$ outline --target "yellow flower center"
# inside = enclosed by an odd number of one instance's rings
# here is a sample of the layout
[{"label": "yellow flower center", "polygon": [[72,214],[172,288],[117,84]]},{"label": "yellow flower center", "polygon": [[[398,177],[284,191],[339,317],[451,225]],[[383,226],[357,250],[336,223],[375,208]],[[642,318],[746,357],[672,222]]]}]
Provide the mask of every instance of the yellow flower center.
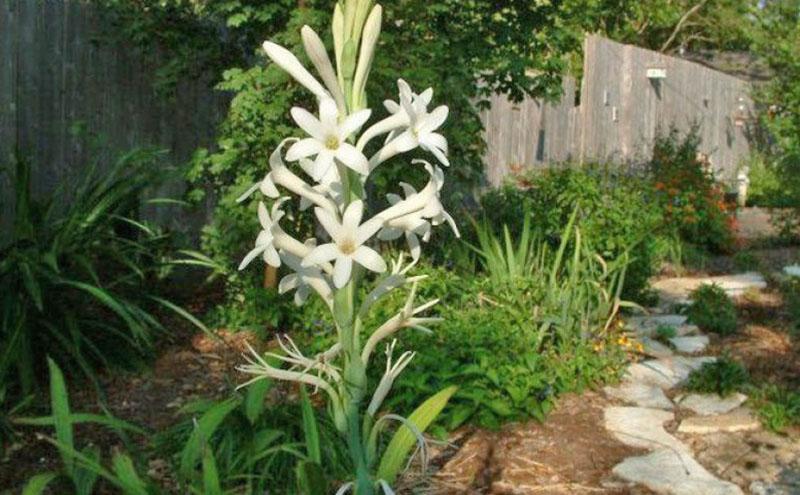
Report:
[{"label": "yellow flower center", "polygon": [[325,142],[325,146],[329,149],[334,150],[338,149],[340,143],[339,142],[338,138],[334,136],[328,136]]},{"label": "yellow flower center", "polygon": [[347,255],[353,254],[356,250],[357,247],[355,243],[352,239],[345,239],[340,243],[339,248],[341,252]]}]

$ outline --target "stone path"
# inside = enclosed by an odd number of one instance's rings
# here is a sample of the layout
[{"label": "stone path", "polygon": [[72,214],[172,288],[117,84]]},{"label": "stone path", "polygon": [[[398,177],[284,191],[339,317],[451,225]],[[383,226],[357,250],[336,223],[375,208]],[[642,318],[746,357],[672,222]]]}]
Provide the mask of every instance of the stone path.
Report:
[{"label": "stone path", "polygon": [[[688,324],[684,316],[673,314],[657,314],[630,318],[628,324],[642,342],[649,359],[630,365],[621,385],[605,388],[606,395],[623,401],[624,406],[608,406],[604,412],[604,427],[625,445],[645,449],[647,453],[626,458],[612,469],[616,476],[634,485],[642,485],[658,494],[681,495],[735,495],[744,493],[739,484],[724,480],[708,471],[704,465],[715,465],[705,452],[692,447],[704,442],[697,438],[708,437],[715,440],[732,435],[736,438],[760,428],[759,420],[743,405],[748,398],[741,394],[723,398],[713,395],[691,394],[670,399],[673,389],[681,386],[692,371],[715,358],[710,356],[696,356],[709,345],[709,339],[695,326]],[[666,279],[654,284],[663,304],[687,303],[689,292],[704,283],[716,283],[734,297],[749,290],[766,288],[766,282],[756,272],[722,277]],[[752,481],[748,487],[752,493],[786,495],[796,492],[781,488],[774,476]],[[656,329],[663,324],[675,328],[677,336],[669,339],[670,345],[655,340]],[[724,472],[730,465],[715,471]]]}]

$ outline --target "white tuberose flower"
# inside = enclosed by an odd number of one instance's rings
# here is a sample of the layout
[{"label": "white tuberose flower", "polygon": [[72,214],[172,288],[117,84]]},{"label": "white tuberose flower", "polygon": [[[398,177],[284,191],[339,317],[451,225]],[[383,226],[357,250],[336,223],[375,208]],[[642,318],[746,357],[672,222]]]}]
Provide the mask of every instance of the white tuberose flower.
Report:
[{"label": "white tuberose flower", "polygon": [[321,208],[316,208],[315,213],[321,224],[330,235],[334,242],[315,247],[303,260],[302,265],[309,266],[335,260],[333,275],[334,284],[337,289],[346,285],[351,277],[353,260],[371,271],[384,272],[387,267],[385,262],[375,250],[363,245],[371,237],[381,228],[381,221],[371,221],[361,224],[364,206],[362,201],[358,200],[351,203],[344,212],[341,224],[331,212]]},{"label": "white tuberose flower", "polygon": [[[400,79],[398,85],[400,93],[399,104],[391,101],[384,102],[385,107],[394,114],[385,121],[394,122],[403,122],[405,128],[395,138],[396,130],[389,135],[389,141],[370,161],[370,169],[374,168],[381,163],[398,154],[420,147],[434,155],[444,166],[449,166],[449,161],[446,156],[448,149],[447,140],[440,133],[434,132],[446,121],[449,111],[447,106],[443,105],[428,113],[427,107],[432,97],[432,90],[428,89],[421,94],[414,94],[406,82]],[[370,133],[369,129],[365,134]]]},{"label": "white tuberose flower", "polygon": [[359,111],[345,118],[343,122],[339,123],[339,113],[335,102],[329,98],[322,98],[320,102],[320,115],[319,120],[303,108],[296,107],[292,108],[291,114],[296,123],[312,137],[298,141],[289,148],[286,155],[287,160],[294,161],[316,155],[312,170],[312,175],[316,180],[326,175],[334,163],[334,159],[338,159],[343,164],[363,175],[367,175],[369,171],[367,159],[357,148],[345,141],[368,120],[371,113],[368,109]]},{"label": "white tuberose flower", "polygon": [[284,214],[280,207],[287,197],[274,203],[271,216],[263,202],[259,202],[258,211],[258,217],[263,230],[259,234],[255,242],[255,247],[245,257],[239,265],[239,270],[243,269],[259,255],[263,253],[263,258],[265,262],[274,267],[279,267],[281,264],[281,260],[277,250],[274,245],[273,226],[281,219]]}]

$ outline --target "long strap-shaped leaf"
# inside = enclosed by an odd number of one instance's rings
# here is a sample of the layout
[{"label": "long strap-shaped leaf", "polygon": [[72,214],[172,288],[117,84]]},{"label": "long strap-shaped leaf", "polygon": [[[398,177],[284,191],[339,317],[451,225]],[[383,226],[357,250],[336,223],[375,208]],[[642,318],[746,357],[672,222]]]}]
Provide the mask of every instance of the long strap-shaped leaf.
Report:
[{"label": "long strap-shaped leaf", "polygon": [[[377,475],[378,479],[384,480],[390,484],[394,483],[404,464],[411,450],[417,441],[414,434],[406,425],[399,427],[389,444],[381,460]],[[441,412],[457,389],[454,385],[439,392],[428,399],[421,405],[408,417],[408,421],[415,425],[419,432],[424,432]]]}]

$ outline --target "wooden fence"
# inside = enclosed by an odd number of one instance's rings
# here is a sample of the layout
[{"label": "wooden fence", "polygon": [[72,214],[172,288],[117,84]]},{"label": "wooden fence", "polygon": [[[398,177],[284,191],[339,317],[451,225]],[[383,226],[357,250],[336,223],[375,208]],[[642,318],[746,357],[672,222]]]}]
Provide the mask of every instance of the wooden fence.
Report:
[{"label": "wooden fence", "polygon": [[740,163],[748,156],[748,119],[752,106],[749,83],[695,63],[639,48],[614,42],[598,36],[587,36],[584,46],[584,71],[580,92],[580,103],[575,107],[575,82],[565,77],[561,101],[553,104],[530,98],[515,105],[502,96],[495,96],[483,116],[488,148],[486,158],[487,178],[491,184],[499,184],[506,175],[525,168],[545,166],[549,163],[567,160],[578,162],[607,161],[624,164],[641,162],[650,156],[654,139],[659,131],[665,131],[672,125],[684,130],[697,123],[702,138],[701,151],[706,154],[720,177],[731,182]]},{"label": "wooden fence", "polygon": [[[0,165],[6,165],[14,152],[34,166],[33,194],[51,190],[87,162],[96,160],[101,163],[120,152],[139,146],[157,146],[171,150],[171,158],[177,163],[185,162],[197,147],[212,144],[217,125],[226,111],[226,98],[211,89],[207,81],[181,82],[173,99],[157,95],[153,87],[154,66],[143,62],[144,58],[127,47],[104,38],[101,16],[81,0],[0,0]],[[11,194],[9,177],[4,174],[0,179],[0,204],[3,212],[0,216],[0,232],[7,232],[11,216]],[[85,128],[90,134],[81,139],[74,136],[78,128]],[[172,184],[166,192],[177,193],[182,185]],[[101,141],[101,146],[92,146],[91,141]]]},{"label": "wooden fence", "polygon": [[[227,105],[227,97],[212,90],[207,80],[182,81],[172,101],[156,95],[152,85],[155,67],[130,48],[103,38],[101,16],[81,0],[0,0],[0,164],[5,164],[14,151],[34,165],[33,193],[49,191],[88,161],[103,159],[136,146],[153,145],[169,149],[176,164],[185,161],[197,147],[210,145]],[[736,126],[734,115],[738,103],[750,108],[748,83],[690,62],[591,36],[585,42],[584,73],[577,107],[575,80],[565,77],[561,101],[553,104],[531,98],[515,105],[498,95],[492,99],[491,108],[483,113],[488,149],[486,160],[487,179],[497,185],[510,171],[564,161],[610,160],[631,163],[648,155],[656,130],[674,124],[684,128],[696,121],[701,125],[704,151],[709,154],[714,165],[730,178],[740,160],[749,153],[744,129]],[[0,236],[9,230],[13,198],[8,175],[0,175]],[[100,136],[104,146],[99,151],[71,134],[76,124]],[[656,81],[647,78],[647,69],[660,69],[667,77]],[[167,192],[179,192],[181,184],[173,184]]]}]

